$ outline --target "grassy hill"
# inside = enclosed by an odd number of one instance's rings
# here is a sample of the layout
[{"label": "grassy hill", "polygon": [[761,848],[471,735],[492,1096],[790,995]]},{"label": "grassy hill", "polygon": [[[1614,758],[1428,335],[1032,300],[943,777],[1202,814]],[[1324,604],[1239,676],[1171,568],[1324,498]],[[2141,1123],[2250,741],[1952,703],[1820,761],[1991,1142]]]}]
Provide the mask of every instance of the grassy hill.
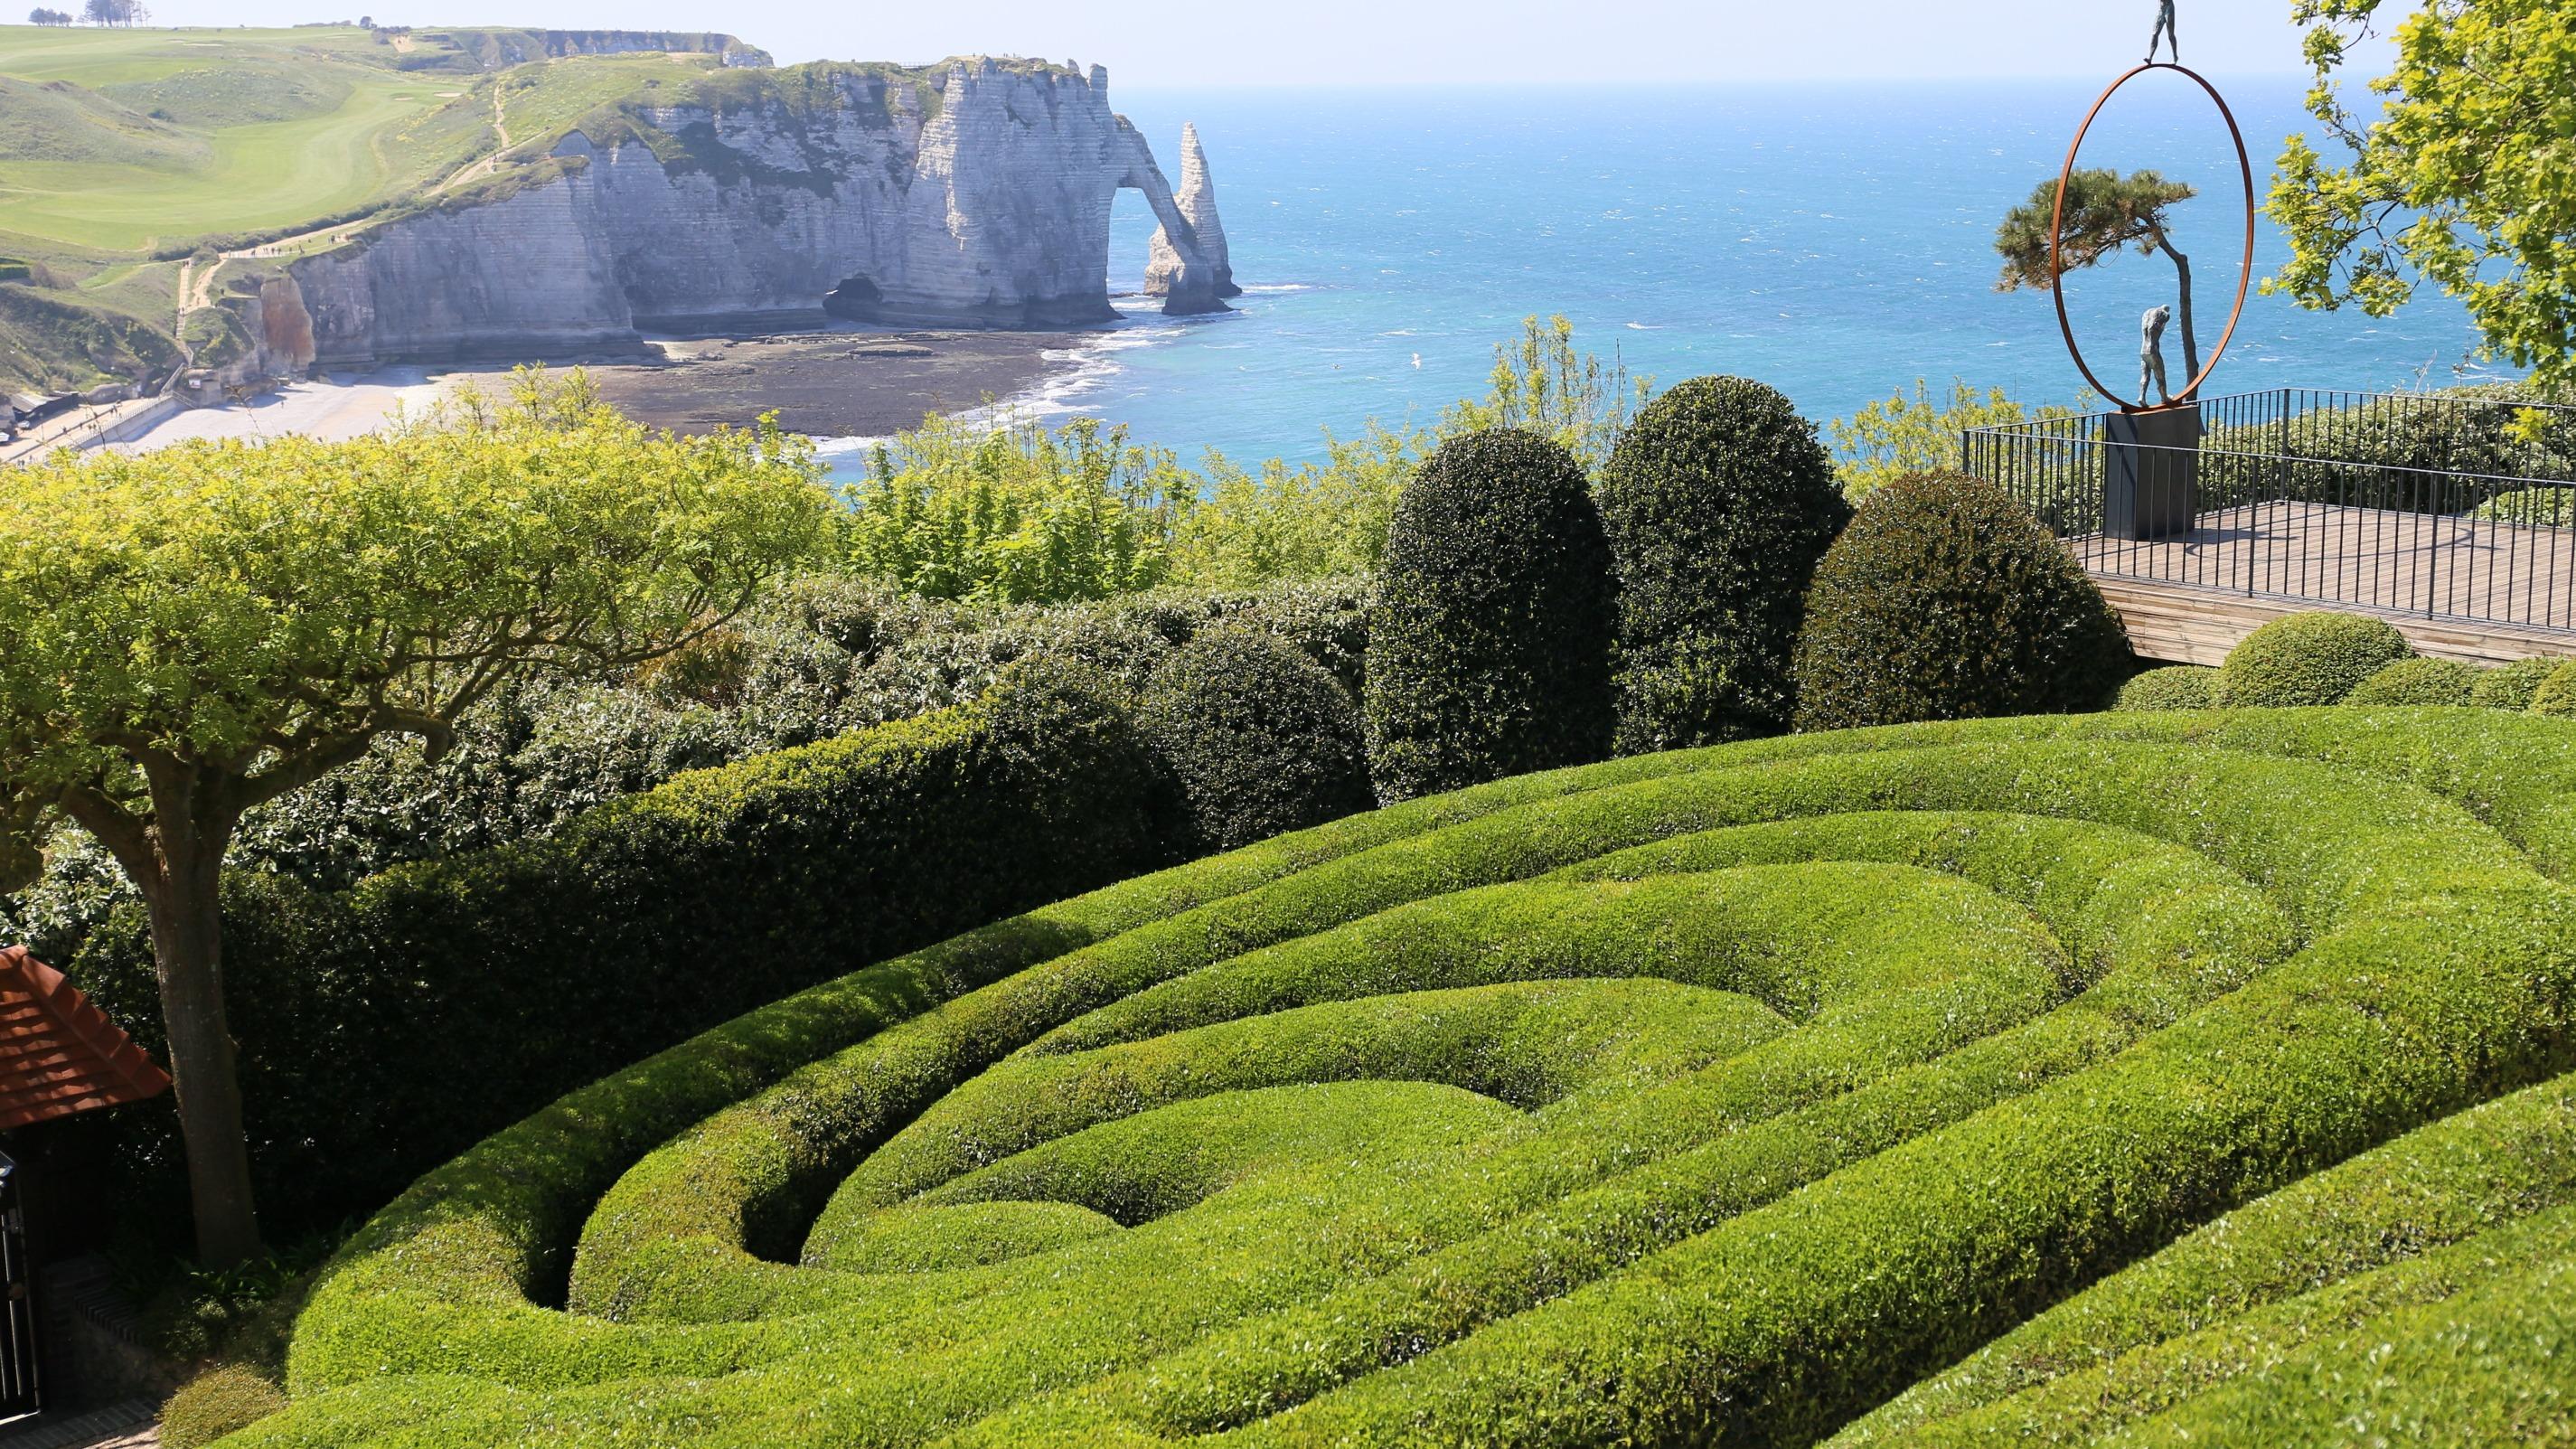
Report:
[{"label": "grassy hill", "polygon": [[[204,304],[206,275],[182,298],[182,263],[374,214],[489,177],[511,162],[536,158],[585,113],[721,70],[726,52],[753,57],[724,35],[485,30],[384,31],[335,26],[234,30],[66,29],[0,25],[0,256],[30,265],[31,275],[0,283],[0,389],[79,387],[176,363],[181,311]],[[584,51],[666,44],[670,49],[620,55]]]},{"label": "grassy hill", "polygon": [[2331,709],[2000,720],[1797,736],[1534,775],[1375,811],[1065,901],[785,999],[579,1092],[424,1178],[341,1252],[296,1327],[288,1410],[225,1442],[242,1446],[942,1444],[1619,1444],[2327,1443],[2367,1426],[2437,1425],[2449,1445],[2565,1443],[2576,1405],[2560,1358],[2576,1326],[2576,1096],[2567,1028],[2576,1003],[2576,767],[2564,721],[2478,711]]}]

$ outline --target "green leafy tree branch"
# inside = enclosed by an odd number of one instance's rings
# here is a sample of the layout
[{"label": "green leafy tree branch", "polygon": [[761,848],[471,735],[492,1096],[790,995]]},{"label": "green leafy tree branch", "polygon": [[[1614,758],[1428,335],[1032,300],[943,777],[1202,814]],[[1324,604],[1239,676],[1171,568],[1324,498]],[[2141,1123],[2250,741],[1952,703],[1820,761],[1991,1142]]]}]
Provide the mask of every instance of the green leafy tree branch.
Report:
[{"label": "green leafy tree branch", "polygon": [[2576,13],[2560,0],[2432,0],[2396,24],[2397,59],[2389,73],[2366,83],[2376,105],[2352,103],[2339,79],[2357,43],[2372,35],[2383,0],[2296,0],[2293,19],[2306,26],[2305,51],[2315,78],[2306,103],[2345,162],[2333,165],[2305,136],[2288,139],[2266,210],[2287,232],[2294,258],[2264,287],[2322,311],[2354,304],[2373,317],[2393,314],[2426,280],[2462,300],[2482,335],[2484,355],[2533,369],[2535,385],[2554,392],[2576,381]]}]

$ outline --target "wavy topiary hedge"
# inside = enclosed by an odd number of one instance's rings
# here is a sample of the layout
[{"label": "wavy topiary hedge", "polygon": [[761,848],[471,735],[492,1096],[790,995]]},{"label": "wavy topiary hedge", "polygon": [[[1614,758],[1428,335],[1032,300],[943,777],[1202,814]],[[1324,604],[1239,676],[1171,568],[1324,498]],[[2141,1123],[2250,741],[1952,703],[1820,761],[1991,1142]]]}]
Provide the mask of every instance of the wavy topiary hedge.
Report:
[{"label": "wavy topiary hedge", "polygon": [[2391,623],[2367,616],[2321,611],[2288,615],[2260,626],[2232,649],[2220,669],[2217,685],[2217,702],[2228,707],[2295,707],[2337,704],[2381,669],[2413,656],[2413,648]]},{"label": "wavy topiary hedge", "polygon": [[1369,813],[1074,898],[794,995],[578,1092],[423,1178],[333,1261],[297,1328],[286,1410],[225,1441],[236,1446],[955,1444],[1564,1444],[1992,1443],[2022,1435],[2232,1443],[2340,1441],[2352,1422],[2443,1424],[2446,1444],[2532,1443],[2576,1410],[2562,1364],[2576,1260],[2576,894],[2576,757],[2559,722],[2493,712],[2329,709],[2011,719],[1797,736],[1530,775]]}]

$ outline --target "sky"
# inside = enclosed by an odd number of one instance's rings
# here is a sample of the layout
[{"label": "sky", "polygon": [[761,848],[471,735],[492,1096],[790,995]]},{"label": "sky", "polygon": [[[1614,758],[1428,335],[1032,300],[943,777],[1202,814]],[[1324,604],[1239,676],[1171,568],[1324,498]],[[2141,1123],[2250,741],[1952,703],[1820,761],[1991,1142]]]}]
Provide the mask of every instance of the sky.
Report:
[{"label": "sky", "polygon": [[[770,51],[783,63],[825,59],[921,62],[961,53],[1017,54],[1108,65],[1114,82],[1156,89],[1243,86],[1678,83],[1771,80],[2097,76],[2141,55],[2155,16],[2155,0],[1063,0],[940,0],[936,3],[855,3],[839,0],[149,0],[158,25],[268,25],[354,17],[329,7],[359,5],[381,23],[725,30]],[[2218,75],[2288,74],[2303,68],[2289,0],[2178,0],[2184,62]]]}]

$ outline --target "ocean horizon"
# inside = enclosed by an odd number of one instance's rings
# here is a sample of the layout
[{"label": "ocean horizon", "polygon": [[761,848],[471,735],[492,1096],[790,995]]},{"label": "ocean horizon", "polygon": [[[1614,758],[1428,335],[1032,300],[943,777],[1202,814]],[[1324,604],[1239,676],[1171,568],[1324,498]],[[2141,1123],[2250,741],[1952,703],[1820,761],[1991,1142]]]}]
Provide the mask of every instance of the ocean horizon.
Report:
[{"label": "ocean horizon", "polygon": [[[1997,293],[1992,236],[2005,211],[2051,180],[2102,81],[1977,82],[1215,91],[1116,85],[1111,100],[1144,131],[1176,180],[1181,124],[1200,128],[1243,296],[1226,316],[1172,320],[1139,295],[1118,300],[1128,319],[1066,356],[1059,372],[1009,405],[1048,422],[1087,413],[1195,463],[1210,449],[1241,463],[1320,458],[1327,430],[1348,437],[1372,422],[1427,424],[1451,401],[1484,392],[1494,345],[1516,335],[1523,316],[1565,314],[1580,345],[1664,386],[1695,374],[1734,373],[1774,384],[1820,424],[1922,380],[2003,388],[2030,403],[2075,401],[2082,387],[2044,292]],[[2459,305],[2430,291],[2391,319],[2308,311],[2254,289],[2210,395],[2301,385],[2372,390],[2511,377],[2464,361],[2477,339]],[[2245,214],[2233,147],[2209,100],[2179,75],[2157,71],[2125,87],[2092,128],[2081,164],[2160,169],[2203,193],[2178,209],[2176,244],[2192,257],[2203,349],[2213,346],[2235,294]],[[2069,308],[2096,372],[2117,389],[2136,386],[2139,313],[2176,292],[2171,264],[2132,253],[2069,280]],[[2243,130],[2259,203],[2285,136],[2308,130],[2301,76],[2216,79]],[[1121,192],[1113,218],[1111,291],[1139,291],[1153,218],[1140,193]],[[2277,229],[2258,215],[2255,280],[2273,274],[2289,253]],[[2178,333],[2165,349],[2178,388],[2184,359]],[[861,447],[846,439],[825,452],[847,464]]]}]

